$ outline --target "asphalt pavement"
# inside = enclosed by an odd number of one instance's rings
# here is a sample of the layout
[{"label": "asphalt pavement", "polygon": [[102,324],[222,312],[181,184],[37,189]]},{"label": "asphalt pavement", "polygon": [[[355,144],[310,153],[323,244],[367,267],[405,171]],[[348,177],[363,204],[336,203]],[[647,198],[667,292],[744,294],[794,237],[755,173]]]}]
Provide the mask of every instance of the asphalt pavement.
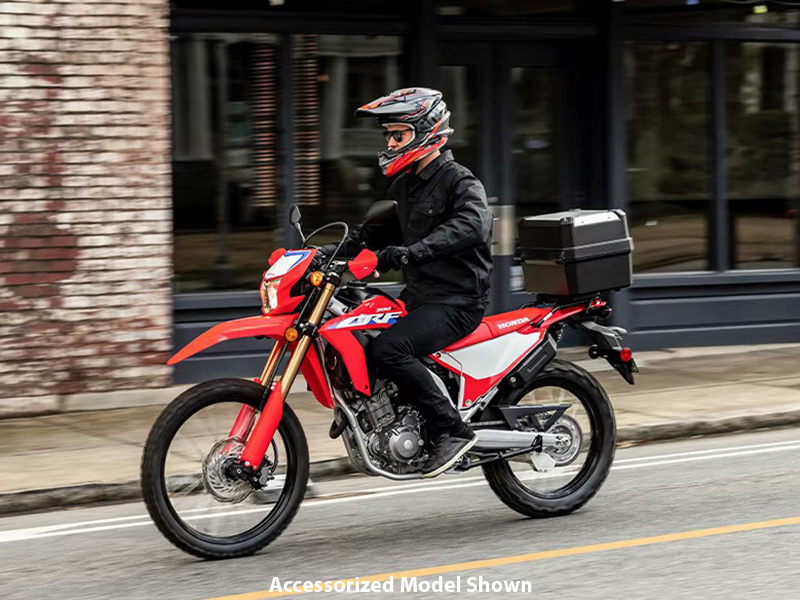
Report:
[{"label": "asphalt pavement", "polygon": [[[616,413],[618,442],[662,440],[800,424],[800,344],[707,348],[689,348],[637,353],[641,371],[631,387],[603,360],[588,360],[584,348],[567,349],[559,355],[592,371],[609,394]],[[46,416],[0,420],[0,515],[103,501],[126,501],[139,499],[139,468],[143,443],[162,406],[157,404],[109,410],[78,411]],[[295,385],[288,401],[299,417],[309,443],[312,477],[315,481],[353,472],[340,439],[329,439],[331,411],[317,403],[301,382]]]},{"label": "asphalt pavement", "polygon": [[[308,594],[300,597],[359,598],[499,598],[540,596],[591,599],[731,599],[760,597],[794,599],[800,597],[800,427],[620,448],[611,475],[599,494],[583,509],[571,515],[547,520],[528,520],[511,511],[492,494],[479,472],[441,477],[429,482],[398,483],[368,477],[350,477],[317,483],[317,497],[306,500],[294,523],[274,544],[252,557],[211,563],[185,555],[164,540],[149,521],[142,503],[77,508],[0,519],[0,598],[50,599],[247,598],[275,597],[268,592],[275,582],[322,582],[379,575],[394,576],[394,592]],[[480,582],[485,586],[530,585],[529,592],[471,592]],[[461,591],[421,591],[441,581],[442,587],[461,585]],[[417,592],[401,590],[416,575]]]}]

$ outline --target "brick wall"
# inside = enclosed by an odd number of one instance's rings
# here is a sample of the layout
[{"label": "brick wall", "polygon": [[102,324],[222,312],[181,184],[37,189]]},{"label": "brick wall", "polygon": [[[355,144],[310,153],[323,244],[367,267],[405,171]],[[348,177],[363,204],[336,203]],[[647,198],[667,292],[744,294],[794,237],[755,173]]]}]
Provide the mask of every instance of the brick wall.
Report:
[{"label": "brick wall", "polygon": [[170,194],[168,0],[43,0],[0,2],[0,413],[57,409],[58,395],[169,385],[169,369],[163,365],[171,348],[171,203]]}]

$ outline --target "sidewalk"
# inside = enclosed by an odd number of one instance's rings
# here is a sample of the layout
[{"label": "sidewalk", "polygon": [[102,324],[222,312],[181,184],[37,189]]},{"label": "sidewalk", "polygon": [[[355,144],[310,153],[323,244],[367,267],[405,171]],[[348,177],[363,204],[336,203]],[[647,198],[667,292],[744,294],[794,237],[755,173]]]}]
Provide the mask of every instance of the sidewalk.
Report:
[{"label": "sidewalk", "polygon": [[[620,444],[800,424],[800,344],[707,348],[693,348],[641,353],[635,355],[641,370],[635,386],[630,386],[602,360],[588,361],[584,349],[566,350],[560,357],[577,362],[594,373],[606,389],[615,407]],[[41,417],[0,420],[0,514],[91,502],[133,499],[138,497],[138,472],[143,442],[162,406],[141,406],[109,410],[66,413]],[[301,420],[309,443],[313,479],[351,473],[342,442],[328,438],[331,412],[318,404],[308,392],[291,393],[289,402]]]}]

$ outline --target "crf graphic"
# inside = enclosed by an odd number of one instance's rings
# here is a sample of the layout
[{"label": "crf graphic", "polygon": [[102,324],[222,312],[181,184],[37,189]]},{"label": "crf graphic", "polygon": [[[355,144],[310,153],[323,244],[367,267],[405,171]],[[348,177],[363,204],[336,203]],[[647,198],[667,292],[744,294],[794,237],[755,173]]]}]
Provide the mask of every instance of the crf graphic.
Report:
[{"label": "crf graphic", "polygon": [[363,327],[368,325],[393,324],[402,313],[403,312],[388,312],[380,314],[364,314],[347,318],[338,323],[335,328],[339,329],[342,328]]}]

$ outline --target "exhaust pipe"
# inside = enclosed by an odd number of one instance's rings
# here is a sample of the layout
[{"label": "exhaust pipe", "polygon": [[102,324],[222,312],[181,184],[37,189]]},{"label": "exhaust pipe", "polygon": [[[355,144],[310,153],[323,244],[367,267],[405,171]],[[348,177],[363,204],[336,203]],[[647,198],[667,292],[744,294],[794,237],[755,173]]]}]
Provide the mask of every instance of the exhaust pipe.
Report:
[{"label": "exhaust pipe", "polygon": [[537,444],[537,439],[541,440],[541,447],[553,446],[570,445],[569,435],[494,429],[475,429],[478,440],[473,448],[477,450],[509,450],[515,448],[529,448]]}]

